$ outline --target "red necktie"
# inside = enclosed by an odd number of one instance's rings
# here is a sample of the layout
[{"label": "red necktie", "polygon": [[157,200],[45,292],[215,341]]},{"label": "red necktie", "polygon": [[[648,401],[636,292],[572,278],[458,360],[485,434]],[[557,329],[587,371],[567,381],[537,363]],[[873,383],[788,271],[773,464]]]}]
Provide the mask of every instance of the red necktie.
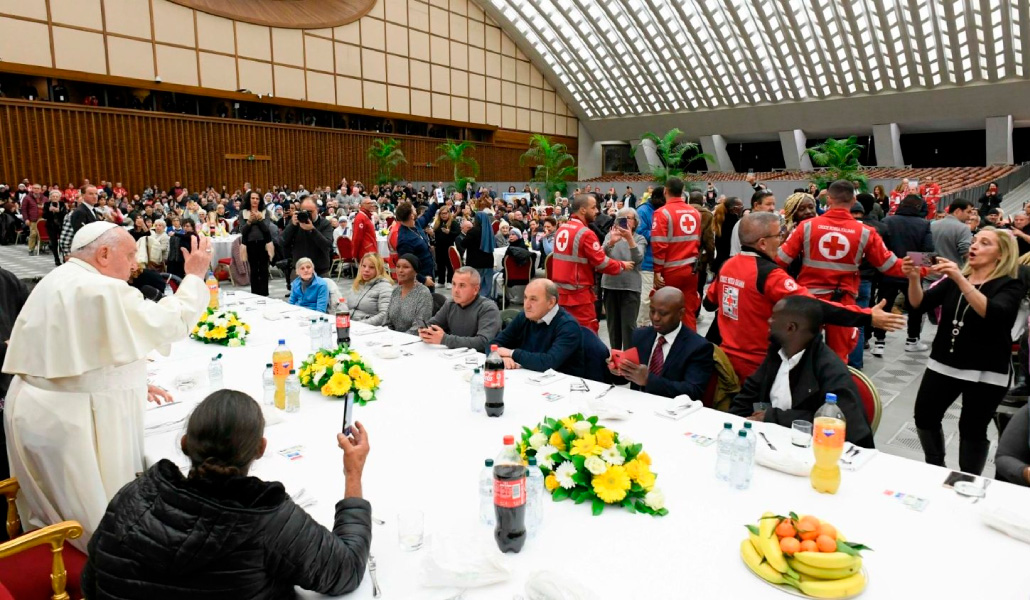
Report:
[{"label": "red necktie", "polygon": [[659,336],[649,363],[649,373],[660,376],[664,366],[664,356],[662,350],[665,343],[665,339],[664,336]]}]

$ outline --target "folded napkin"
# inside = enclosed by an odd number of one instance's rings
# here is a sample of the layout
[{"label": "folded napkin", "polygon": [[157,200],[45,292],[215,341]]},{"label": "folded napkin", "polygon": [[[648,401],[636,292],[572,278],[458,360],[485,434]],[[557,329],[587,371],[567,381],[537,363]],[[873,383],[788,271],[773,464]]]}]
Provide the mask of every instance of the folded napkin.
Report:
[{"label": "folded napkin", "polygon": [[377,357],[384,359],[394,359],[400,357],[400,351],[397,347],[391,346],[380,346],[375,349],[375,353]]},{"label": "folded napkin", "polygon": [[538,571],[531,574],[527,580],[525,587],[527,600],[592,600],[598,597],[596,593],[566,573],[560,574],[550,571]]},{"label": "folded napkin", "polygon": [[508,580],[512,574],[503,561],[503,556],[495,549],[492,538],[472,535],[445,535],[435,535],[430,539],[429,548],[420,564],[419,581],[423,587],[446,587],[463,589],[485,586]]},{"label": "folded napkin", "polygon": [[595,415],[602,420],[624,420],[630,418],[632,412],[628,409],[610,404],[601,400],[592,400],[587,403],[587,413]]},{"label": "folded napkin", "polygon": [[547,385],[563,379],[565,375],[556,371],[553,369],[549,369],[542,373],[536,373],[528,377],[527,380],[531,385]]},{"label": "folded napkin", "polygon": [[267,320],[272,321],[278,320],[282,318],[281,308],[267,308],[262,313],[262,317]]},{"label": "folded napkin", "polygon": [[678,421],[695,412],[699,411],[703,406],[702,401],[692,400],[688,395],[681,395],[674,397],[669,403],[669,407],[662,409],[655,410],[656,414],[665,418]]},{"label": "folded napkin", "polygon": [[772,450],[763,441],[759,440],[756,449],[756,463],[765,467],[795,476],[808,476],[814,464],[814,457],[809,449],[796,448],[789,443],[777,440],[774,444],[778,450]]},{"label": "folded napkin", "polygon": [[[839,462],[840,467],[844,470],[851,471],[857,471],[863,467],[879,452],[875,449],[858,447],[847,441],[844,447],[844,453]],[[846,456],[853,448],[855,452],[849,456]]]},{"label": "folded napkin", "polygon": [[451,349],[443,352],[442,355],[448,358],[456,358],[464,355],[470,352],[475,352],[470,348],[458,348],[454,349]]},{"label": "folded napkin", "polygon": [[299,507],[304,508],[317,504],[317,500],[311,493],[307,492],[306,488],[301,488],[297,493],[291,494],[291,498]]},{"label": "folded napkin", "polygon": [[982,509],[980,514],[981,518],[986,525],[1023,542],[1030,543],[1030,517],[999,506],[989,504]]}]

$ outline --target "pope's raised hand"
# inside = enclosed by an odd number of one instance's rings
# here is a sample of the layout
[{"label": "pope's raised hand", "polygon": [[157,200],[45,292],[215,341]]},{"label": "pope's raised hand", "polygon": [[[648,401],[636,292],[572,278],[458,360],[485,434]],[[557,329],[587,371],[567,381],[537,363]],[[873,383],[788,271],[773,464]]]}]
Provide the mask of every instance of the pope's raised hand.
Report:
[{"label": "pope's raised hand", "polygon": [[181,249],[184,259],[184,272],[188,275],[192,274],[202,279],[210,268],[211,254],[212,253],[210,238],[197,236],[190,236],[191,242],[191,250]]}]

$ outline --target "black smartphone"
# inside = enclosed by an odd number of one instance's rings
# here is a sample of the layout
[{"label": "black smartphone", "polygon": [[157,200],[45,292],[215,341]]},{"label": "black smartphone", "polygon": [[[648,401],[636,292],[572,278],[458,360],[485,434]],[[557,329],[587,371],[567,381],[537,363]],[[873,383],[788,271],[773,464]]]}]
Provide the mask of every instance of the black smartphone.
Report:
[{"label": "black smartphone", "polygon": [[972,475],[960,472],[951,471],[943,483],[943,487],[950,489],[953,489],[955,484],[963,481],[972,483],[976,481],[976,477]]},{"label": "black smartphone", "polygon": [[617,218],[617,223],[618,227],[625,229],[628,228],[628,219],[627,217]]},{"label": "black smartphone", "polygon": [[353,394],[348,394],[345,403],[345,408],[343,418],[342,434],[349,436],[353,433],[353,425],[354,421],[353,416],[354,405]]}]

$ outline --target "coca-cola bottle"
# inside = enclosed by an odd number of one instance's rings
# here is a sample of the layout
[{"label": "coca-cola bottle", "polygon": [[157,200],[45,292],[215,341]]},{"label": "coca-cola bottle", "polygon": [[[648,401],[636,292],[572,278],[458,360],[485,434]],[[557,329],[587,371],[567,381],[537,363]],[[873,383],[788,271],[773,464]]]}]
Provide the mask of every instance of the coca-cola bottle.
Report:
[{"label": "coca-cola bottle", "polygon": [[487,415],[491,417],[500,417],[504,411],[504,363],[498,352],[498,346],[493,343],[485,362],[484,378],[485,400],[485,407]]},{"label": "coca-cola bottle", "polygon": [[504,449],[498,456],[494,463],[494,506],[496,516],[495,539],[501,552],[518,552],[522,549],[526,539],[525,519],[526,505],[526,469],[515,446],[514,436],[509,435],[504,437]]},{"label": "coca-cola bottle", "polygon": [[338,346],[350,346],[350,310],[345,300],[343,300],[336,313],[336,320],[337,340]]}]

